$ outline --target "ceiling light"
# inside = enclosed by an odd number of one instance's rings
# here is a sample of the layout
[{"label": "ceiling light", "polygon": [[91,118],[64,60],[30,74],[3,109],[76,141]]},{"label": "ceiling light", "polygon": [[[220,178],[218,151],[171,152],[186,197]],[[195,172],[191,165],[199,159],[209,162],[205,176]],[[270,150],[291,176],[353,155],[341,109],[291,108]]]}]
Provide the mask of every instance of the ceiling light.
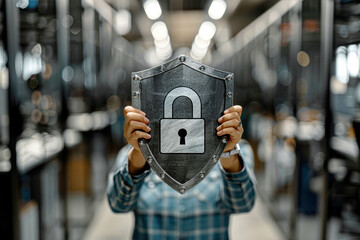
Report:
[{"label": "ceiling light", "polygon": [[115,26],[116,32],[120,35],[125,35],[130,32],[132,26],[131,25],[131,14],[128,10],[124,9],[122,9],[117,12],[115,16]]},{"label": "ceiling light", "polygon": [[205,56],[208,50],[208,48],[203,48],[198,46],[195,41],[194,41],[192,45],[191,51],[190,54],[193,59],[198,60],[202,60]]},{"label": "ceiling light", "polygon": [[207,40],[203,39],[198,35],[197,34],[194,41],[199,47],[206,48],[210,45],[211,40]]},{"label": "ceiling light", "polygon": [[207,21],[203,22],[199,30],[199,35],[202,39],[207,40],[211,40],[215,34],[216,30],[216,27],[212,22]]},{"label": "ceiling light", "polygon": [[353,77],[357,77],[359,74],[359,63],[358,50],[356,45],[353,44],[348,46],[347,65],[348,71],[350,76]]},{"label": "ceiling light", "polygon": [[158,21],[153,24],[151,28],[151,32],[155,40],[165,40],[168,35],[168,31],[166,26],[164,22],[160,21]]},{"label": "ceiling light", "polygon": [[146,0],[144,3],[144,9],[146,14],[149,19],[154,20],[158,19],[161,16],[162,12],[159,2],[156,0]]},{"label": "ceiling light", "polygon": [[349,80],[349,78],[347,68],[347,62],[346,51],[345,47],[341,46],[340,48],[339,46],[336,52],[336,61],[335,59],[336,67],[336,76],[338,81],[344,84],[347,84]]},{"label": "ceiling light", "polygon": [[211,19],[217,20],[221,18],[224,14],[226,10],[227,5],[226,4],[224,0],[213,0],[209,8],[208,13]]},{"label": "ceiling light", "polygon": [[168,34],[164,39],[158,40],[154,40],[154,43],[156,47],[163,48],[167,46],[168,45],[170,45],[170,38]]}]

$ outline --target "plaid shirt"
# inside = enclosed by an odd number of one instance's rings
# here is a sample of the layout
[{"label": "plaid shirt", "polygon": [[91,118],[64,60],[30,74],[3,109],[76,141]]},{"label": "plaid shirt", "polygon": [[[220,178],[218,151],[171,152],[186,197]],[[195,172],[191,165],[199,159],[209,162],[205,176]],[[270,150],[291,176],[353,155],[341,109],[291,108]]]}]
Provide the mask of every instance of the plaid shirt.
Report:
[{"label": "plaid shirt", "polygon": [[133,211],[135,215],[135,227],[132,239],[170,240],[180,239],[193,240],[215,240],[228,239],[228,234],[229,218],[231,213],[239,213],[251,211],[255,201],[254,179],[252,172],[247,169],[247,162],[241,172],[235,173],[228,173],[223,170],[219,162],[205,179],[185,194],[181,195],[164,183],[161,180],[152,170],[147,170],[140,175],[134,176],[129,173],[128,168],[127,153],[130,148],[126,147],[120,151],[114,170],[109,176],[109,181],[107,191],[109,204],[112,210],[117,213],[121,213]]}]

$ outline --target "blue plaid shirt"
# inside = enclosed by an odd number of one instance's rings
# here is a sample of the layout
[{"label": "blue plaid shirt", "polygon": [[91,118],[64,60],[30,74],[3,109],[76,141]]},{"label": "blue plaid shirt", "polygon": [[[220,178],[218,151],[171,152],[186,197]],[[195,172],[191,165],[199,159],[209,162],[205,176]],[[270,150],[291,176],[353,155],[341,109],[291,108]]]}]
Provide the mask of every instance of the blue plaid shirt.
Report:
[{"label": "blue plaid shirt", "polygon": [[107,191],[109,204],[112,210],[117,213],[122,213],[133,211],[135,216],[135,227],[133,235],[133,239],[166,240],[184,239],[189,240],[215,240],[228,239],[228,234],[229,218],[231,213],[239,213],[251,211],[255,201],[254,179],[252,173],[248,168],[245,160],[245,166],[241,172],[235,173],[226,173],[219,162],[205,179],[193,188],[183,195],[178,193],[167,185],[151,170],[147,170],[140,175],[134,176],[129,173],[128,168],[127,153],[130,147],[125,147],[120,152],[113,171],[109,176],[109,181]]}]

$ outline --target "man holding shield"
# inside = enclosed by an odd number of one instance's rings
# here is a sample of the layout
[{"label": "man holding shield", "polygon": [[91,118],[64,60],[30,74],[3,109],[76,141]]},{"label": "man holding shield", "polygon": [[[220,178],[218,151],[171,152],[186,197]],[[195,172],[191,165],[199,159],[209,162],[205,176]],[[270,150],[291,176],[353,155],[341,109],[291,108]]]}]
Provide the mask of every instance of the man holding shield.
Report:
[{"label": "man holding shield", "polygon": [[135,226],[133,239],[217,239],[228,239],[229,214],[248,212],[252,209],[255,201],[255,182],[252,171],[247,165],[246,154],[242,153],[238,144],[241,139],[243,132],[241,120],[242,106],[236,105],[225,110],[223,115],[217,120],[220,125],[216,128],[217,136],[229,135],[229,140],[219,162],[203,180],[189,191],[182,195],[175,191],[163,182],[150,168],[140,149],[138,139],[151,139],[149,121],[144,112],[128,105],[124,110],[125,116],[124,132],[129,145],[120,151],[113,171],[110,175],[107,191],[109,205],[114,212],[121,213],[133,211],[135,215]]}]

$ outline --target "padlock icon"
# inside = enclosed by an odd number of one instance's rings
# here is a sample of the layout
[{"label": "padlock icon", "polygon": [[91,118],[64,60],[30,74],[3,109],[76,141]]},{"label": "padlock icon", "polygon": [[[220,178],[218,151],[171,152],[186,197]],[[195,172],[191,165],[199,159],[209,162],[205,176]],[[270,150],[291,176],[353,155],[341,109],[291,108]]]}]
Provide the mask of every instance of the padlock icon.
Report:
[{"label": "padlock icon", "polygon": [[[205,153],[205,121],[201,117],[201,100],[197,93],[193,90],[187,87],[177,87],[170,91],[165,98],[164,105],[164,118],[160,120],[160,153]],[[191,100],[193,108],[193,118],[185,119],[177,119],[173,118],[173,104],[175,99],[183,96],[188,98]]]}]

